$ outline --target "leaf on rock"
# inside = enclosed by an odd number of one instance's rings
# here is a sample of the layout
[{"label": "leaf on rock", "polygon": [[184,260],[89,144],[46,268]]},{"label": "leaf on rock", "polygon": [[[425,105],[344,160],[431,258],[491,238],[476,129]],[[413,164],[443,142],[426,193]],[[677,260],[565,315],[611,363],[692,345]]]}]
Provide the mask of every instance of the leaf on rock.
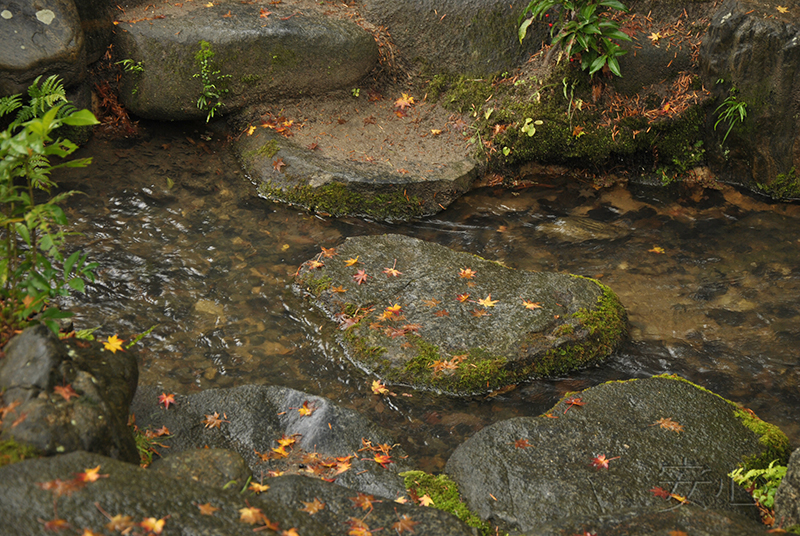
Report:
[{"label": "leaf on rock", "polygon": [[280,172],[284,166],[288,165],[281,159],[283,158],[277,158],[277,159],[273,161],[273,167],[276,171]]},{"label": "leaf on rock", "polygon": [[259,494],[261,493],[269,490],[270,486],[254,482],[251,482],[248,489],[252,490],[255,494]]},{"label": "leaf on rock", "polygon": [[434,504],[434,502],[428,494],[426,494],[421,497],[419,497],[419,504],[422,506],[430,506]]},{"label": "leaf on rock", "polygon": [[491,298],[491,294],[489,294],[486,298],[480,299],[478,300],[478,304],[488,308],[489,307],[494,307],[496,303],[500,300],[492,300]]},{"label": "leaf on rock", "polygon": [[467,268],[460,269],[459,274],[461,278],[470,279],[474,278],[476,276],[477,272],[473,271],[471,268],[467,267]]},{"label": "leaf on rock", "polygon": [[571,397],[566,400],[565,401],[565,405],[566,403],[567,407],[564,412],[565,415],[569,409],[574,406],[581,406],[585,405],[585,403],[581,398],[577,397]]},{"label": "leaf on rock", "polygon": [[112,335],[114,336],[108,338],[106,342],[103,343],[104,349],[110,351],[115,354],[118,350],[122,351],[122,344],[125,340],[119,339],[116,335]]},{"label": "leaf on rock", "polygon": [[147,531],[154,534],[160,534],[163,532],[163,528],[165,524],[166,518],[157,519],[153,517],[149,517],[144,519],[139,525]]},{"label": "leaf on rock", "polygon": [[298,408],[298,412],[299,412],[301,416],[310,416],[317,409],[313,405],[309,405],[308,401],[304,401],[302,407]]},{"label": "leaf on rock", "polygon": [[462,303],[468,302],[470,295],[471,294],[465,293],[461,294],[457,294],[456,296],[456,300]]},{"label": "leaf on rock", "polygon": [[353,266],[358,263],[359,256],[354,257],[356,258],[351,258],[344,261],[345,266]]},{"label": "leaf on rock", "polygon": [[126,515],[118,514],[111,517],[109,522],[104,526],[110,531],[118,531],[124,533],[129,532],[133,528],[135,524],[132,517]]},{"label": "leaf on rock", "polygon": [[82,482],[89,483],[94,482],[101,478],[106,478],[110,475],[106,474],[99,474],[100,466],[99,464],[97,467],[89,469],[85,469],[85,471],[76,475],[76,479]]},{"label": "leaf on rock", "polygon": [[371,389],[374,394],[382,395],[390,392],[385,386],[380,380],[373,380]]},{"label": "leaf on rock", "polygon": [[373,507],[373,502],[382,502],[375,500],[373,495],[363,494],[365,493],[358,492],[356,497],[352,497],[348,498],[354,503],[354,508],[360,508],[364,511],[372,511]]},{"label": "leaf on rock", "polygon": [[372,536],[372,533],[369,528],[367,524],[362,520],[354,517],[350,517],[346,523],[349,525],[348,536]]},{"label": "leaf on rock", "polygon": [[221,429],[221,423],[230,421],[223,419],[219,416],[218,412],[214,412],[214,415],[205,415],[205,419],[202,422],[206,428],[212,428],[217,427],[215,428]]},{"label": "leaf on rock", "polygon": [[65,401],[69,401],[71,398],[81,396],[72,388],[71,384],[64,386],[56,386],[53,388],[53,392],[58,395],[62,397]]},{"label": "leaf on rock", "polygon": [[522,299],[523,306],[527,309],[532,310],[539,309],[543,307],[540,302],[534,302]]},{"label": "leaf on rock", "polygon": [[619,456],[608,458],[604,455],[606,454],[602,454],[598,456],[593,458],[592,459],[591,465],[596,468],[600,469],[601,468],[609,469],[609,462],[615,459],[621,458]]},{"label": "leaf on rock", "polygon": [[684,427],[670,418],[662,418],[655,421],[651,426],[658,425],[662,428],[668,430],[676,432],[682,432],[684,429]]},{"label": "leaf on rock", "polygon": [[267,519],[261,510],[261,509],[254,507],[247,507],[239,510],[240,516],[240,521],[250,524],[263,524]]},{"label": "leaf on rock", "polygon": [[408,514],[404,514],[400,519],[391,526],[398,534],[402,534],[404,532],[414,532],[414,526],[419,523],[413,520]]},{"label": "leaf on rock", "polygon": [[309,502],[301,501],[305,506],[299,511],[304,511],[310,515],[314,515],[316,513],[320,511],[325,507],[325,503],[322,503],[319,499],[315,497],[313,501]]},{"label": "leaf on rock", "polygon": [[403,274],[399,271],[395,269],[396,265],[397,259],[394,259],[393,267],[389,268],[388,267],[383,270],[384,273],[387,274],[387,277],[397,277]]},{"label": "leaf on rock", "polygon": [[70,528],[69,524],[66,520],[62,519],[54,519],[43,523],[44,529],[52,531],[59,531],[65,529]]},{"label": "leaf on rock", "polygon": [[366,270],[358,270],[357,273],[352,276],[355,282],[359,285],[366,282],[368,277],[368,274],[364,271]]},{"label": "leaf on rock", "polygon": [[399,110],[404,110],[414,104],[414,98],[410,96],[403,92],[402,96],[395,101],[395,107],[401,109]]},{"label": "leaf on rock", "polygon": [[165,409],[169,408],[170,404],[174,405],[175,401],[174,394],[167,394],[163,392],[158,398],[159,403],[163,405]]},{"label": "leaf on rock", "polygon": [[527,439],[519,439],[514,442],[514,444],[515,448],[519,448],[523,449],[532,446],[528,441]]},{"label": "leaf on rock", "polygon": [[196,504],[199,510],[201,515],[213,516],[215,512],[220,509],[216,507],[207,502],[203,504]]},{"label": "leaf on rock", "polygon": [[441,301],[437,299],[433,299],[423,300],[423,304],[428,307],[431,308],[436,307],[439,303],[440,305]]},{"label": "leaf on rock", "polygon": [[666,490],[660,487],[655,487],[649,490],[654,496],[664,499],[669,499],[670,497],[670,493]]}]

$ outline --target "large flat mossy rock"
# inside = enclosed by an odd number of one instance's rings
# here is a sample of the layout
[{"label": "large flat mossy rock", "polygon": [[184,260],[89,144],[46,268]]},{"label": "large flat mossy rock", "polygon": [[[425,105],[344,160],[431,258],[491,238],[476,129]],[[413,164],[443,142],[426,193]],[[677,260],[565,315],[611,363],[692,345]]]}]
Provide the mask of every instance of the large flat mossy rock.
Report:
[{"label": "large flat mossy rock", "polygon": [[[594,532],[603,527],[602,519],[619,528],[632,511],[653,521],[674,510],[689,505],[728,515],[728,511],[757,521],[758,514],[750,496],[726,475],[739,466],[765,466],[775,458],[784,464],[789,452],[788,440],[780,430],[721,397],[676,376],[660,376],[647,379],[611,382],[566,396],[544,416],[509,419],[484,428],[456,449],[446,465],[446,471],[457,484],[470,510],[507,528],[535,534],[554,533],[545,526],[573,527]],[[720,531],[687,533],[727,534],[720,523]],[[686,530],[679,524],[673,530]]]},{"label": "large flat mossy rock", "polygon": [[400,234],[350,238],[334,250],[327,250],[301,266],[296,282],[311,295],[312,302],[341,325],[343,342],[354,364],[390,383],[460,395],[483,393],[527,379],[562,373],[606,358],[626,335],[626,313],[613,292],[596,281],[567,274],[530,272],[510,269],[503,265]]},{"label": "large flat mossy rock", "polygon": [[222,113],[233,111],[249,103],[262,102],[282,96],[324,93],[334,89],[352,87],[378,63],[378,48],[372,35],[352,21],[309,3],[290,1],[277,4],[265,1],[245,2],[224,0],[211,4],[187,3],[140,7],[127,12],[116,28],[114,46],[118,57],[142,63],[143,71],[125,73],[120,96],[126,108],[140,116],[161,120],[177,120],[205,118],[208,111],[198,108],[197,103],[204,87],[197,55],[204,40],[214,55],[207,67],[209,82],[223,103]]},{"label": "large flat mossy rock", "polygon": [[[269,200],[301,206],[312,211],[334,216],[361,216],[384,221],[403,221],[437,213],[469,190],[478,173],[476,162],[466,157],[430,170],[424,174],[371,163],[337,160],[320,155],[318,151],[303,147],[280,135],[264,130],[252,136],[243,136],[234,142],[234,148],[247,175],[256,182],[259,194]],[[278,160],[286,166],[275,165]]]}]

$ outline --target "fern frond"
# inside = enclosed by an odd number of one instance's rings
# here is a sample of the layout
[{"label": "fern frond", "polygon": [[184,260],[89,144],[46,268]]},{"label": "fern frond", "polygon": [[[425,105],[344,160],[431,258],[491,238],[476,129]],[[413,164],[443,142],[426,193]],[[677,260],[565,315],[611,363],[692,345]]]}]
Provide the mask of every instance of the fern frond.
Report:
[{"label": "fern frond", "polygon": [[8,114],[22,107],[22,103],[21,94],[17,94],[0,98],[0,117]]}]

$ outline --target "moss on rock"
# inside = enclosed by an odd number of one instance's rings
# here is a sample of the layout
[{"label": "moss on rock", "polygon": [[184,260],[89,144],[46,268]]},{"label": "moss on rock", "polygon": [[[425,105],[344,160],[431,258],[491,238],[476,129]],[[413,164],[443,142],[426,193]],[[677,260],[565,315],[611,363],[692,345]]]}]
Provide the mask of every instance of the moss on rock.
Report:
[{"label": "moss on rock", "polygon": [[41,457],[41,453],[34,448],[30,446],[18,443],[12,439],[0,441],[0,467],[28,459]]},{"label": "moss on rock", "polygon": [[404,484],[407,489],[414,492],[419,497],[428,496],[432,501],[431,506],[449,513],[455,516],[468,525],[477,529],[485,536],[489,536],[492,528],[476,514],[469,509],[461,498],[459,492],[458,485],[446,475],[440,475],[436,476],[422,471],[408,471],[400,474],[404,479]]}]

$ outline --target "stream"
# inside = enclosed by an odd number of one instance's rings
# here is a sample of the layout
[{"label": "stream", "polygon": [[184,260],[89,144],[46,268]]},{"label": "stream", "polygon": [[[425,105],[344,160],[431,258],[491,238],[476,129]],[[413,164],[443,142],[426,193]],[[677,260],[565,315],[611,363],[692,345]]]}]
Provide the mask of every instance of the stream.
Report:
[{"label": "stream", "polygon": [[[794,445],[800,444],[800,253],[800,206],[774,203],[729,187],[706,191],[617,186],[599,189],[572,179],[541,178],[540,185],[515,190],[484,188],[470,193],[438,215],[408,224],[382,224],[355,218],[331,219],[260,199],[231,154],[224,131],[208,131],[206,125],[144,123],[140,139],[93,140],[73,156],[93,156],[93,165],[82,169],[62,169],[52,175],[62,188],[84,191],[64,203],[73,230],[82,234],[69,240],[100,264],[95,283],[62,304],[76,313],[75,328],[99,327],[96,336],[128,338],[158,325],[139,345],[140,382],[181,394],[248,384],[277,384],[325,396],[387,428],[424,471],[439,472],[456,446],[486,425],[509,417],[538,415],[549,409],[563,394],[610,381],[673,372],[749,408],[764,419],[782,427]],[[597,278],[614,289],[629,312],[631,341],[602,364],[558,378],[528,382],[505,394],[464,400],[396,387],[396,396],[380,397],[370,391],[372,379],[351,365],[336,339],[341,333],[292,287],[292,277],[301,263],[350,236],[399,232],[527,270],[568,272]],[[536,227],[567,216],[587,218],[614,226],[620,236],[613,240],[568,241]]]}]

